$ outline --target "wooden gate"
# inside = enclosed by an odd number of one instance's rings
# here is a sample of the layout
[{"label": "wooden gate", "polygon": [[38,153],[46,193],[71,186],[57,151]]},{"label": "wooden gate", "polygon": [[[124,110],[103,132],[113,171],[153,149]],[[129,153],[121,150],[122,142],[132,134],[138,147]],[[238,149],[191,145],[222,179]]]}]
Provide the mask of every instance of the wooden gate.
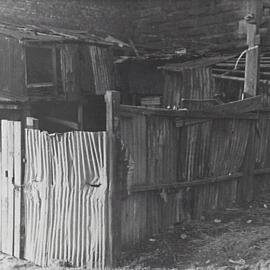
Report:
[{"label": "wooden gate", "polygon": [[25,258],[43,267],[57,260],[76,266],[86,265],[90,268],[100,269],[105,267],[106,213],[107,170],[106,161],[106,132],[71,132],[50,135],[46,132],[35,130],[26,129],[26,158],[24,195],[25,199],[25,225],[26,231]]},{"label": "wooden gate", "polygon": [[21,122],[15,121],[1,120],[1,147],[0,156],[1,174],[0,183],[1,187],[0,194],[0,250],[5,253],[13,256],[20,257],[21,233],[21,187],[22,183],[21,170]]}]

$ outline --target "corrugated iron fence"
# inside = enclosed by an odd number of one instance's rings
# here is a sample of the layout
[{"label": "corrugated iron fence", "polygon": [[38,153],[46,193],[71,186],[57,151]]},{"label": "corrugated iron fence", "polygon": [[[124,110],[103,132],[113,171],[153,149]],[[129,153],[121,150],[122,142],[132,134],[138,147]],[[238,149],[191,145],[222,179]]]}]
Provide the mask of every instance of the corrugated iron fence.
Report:
[{"label": "corrugated iron fence", "polygon": [[109,94],[107,105],[108,109],[107,131],[93,132],[77,131],[58,134],[50,134],[45,131],[37,130],[37,120],[26,116],[30,113],[28,107],[11,104],[0,104],[0,110],[1,118],[6,117],[11,120],[1,120],[0,153],[1,188],[0,197],[0,251],[19,258],[25,258],[41,266],[45,266],[59,262],[73,266],[86,266],[90,269],[103,269],[114,265],[115,258],[113,245],[118,241],[117,237],[111,238],[114,234],[113,221],[118,220],[112,213],[115,208],[112,207],[115,193],[112,187],[115,180],[116,170],[114,164],[114,152],[118,151],[114,142],[112,110],[114,102]]},{"label": "corrugated iron fence", "polygon": [[26,142],[26,159],[24,195],[25,201],[25,258],[42,266],[48,265],[55,260],[69,263],[78,266],[86,265],[99,269],[104,268],[105,262],[106,216],[105,212],[107,183],[106,162],[106,132],[72,132],[50,135],[46,132],[26,128],[25,138]]},{"label": "corrugated iron fence", "polygon": [[[162,231],[175,223],[204,215],[207,211],[231,206],[237,201],[253,199],[253,179],[261,179],[264,186],[268,185],[267,177],[270,173],[270,142],[269,138],[270,124],[268,114],[218,115],[210,113],[181,110],[171,110],[120,105],[119,93],[111,92],[106,95],[107,109],[107,132],[85,132],[79,131],[60,134],[51,134],[32,129],[26,129],[24,134],[24,126],[21,122],[1,120],[1,190],[0,197],[1,251],[19,257],[23,249],[25,258],[43,266],[48,265],[56,260],[78,266],[86,265],[90,268],[102,268],[116,265],[121,248],[130,246],[151,235]],[[25,155],[21,150],[25,140]],[[122,147],[120,152],[120,138]]]}]

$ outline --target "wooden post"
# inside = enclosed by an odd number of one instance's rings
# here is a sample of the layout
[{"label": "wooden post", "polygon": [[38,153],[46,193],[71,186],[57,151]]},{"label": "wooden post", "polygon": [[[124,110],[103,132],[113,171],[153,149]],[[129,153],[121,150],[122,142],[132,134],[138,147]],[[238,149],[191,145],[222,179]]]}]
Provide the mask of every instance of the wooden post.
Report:
[{"label": "wooden post", "polygon": [[[23,186],[25,182],[24,178],[25,174],[25,161],[26,163],[25,156],[25,129],[27,126],[27,117],[29,117],[31,108],[29,104],[24,104],[22,109],[21,116],[21,185]],[[22,188],[21,190],[21,222],[20,231],[21,235],[20,240],[20,255],[19,253],[20,258],[24,258],[25,237],[25,214],[24,197],[24,193]]]},{"label": "wooden post", "polygon": [[105,96],[106,106],[106,119],[107,141],[107,157],[108,155],[107,163],[108,171],[107,169],[108,181],[108,220],[107,225],[108,231],[107,250],[106,263],[108,267],[112,268],[116,266],[121,250],[121,204],[120,197],[121,187],[120,180],[118,172],[118,164],[120,149],[120,121],[119,117],[120,101],[120,93],[116,91],[107,91]]},{"label": "wooden post", "polygon": [[39,127],[39,120],[36,118],[30,117],[26,117],[26,124],[25,128],[34,129],[38,129]]},{"label": "wooden post", "polygon": [[246,54],[245,76],[244,87],[244,93],[248,96],[255,96],[257,93],[258,84],[259,80],[260,65],[259,60],[260,56],[260,52],[259,48],[260,40],[259,29],[261,21],[262,11],[262,0],[248,0],[248,12],[247,21],[247,40],[248,50]]},{"label": "wooden post", "polygon": [[249,131],[249,135],[246,149],[245,156],[243,161],[242,170],[243,175],[242,176],[239,180],[238,187],[238,202],[241,204],[246,204],[252,201],[253,200],[254,190],[254,178],[255,162],[256,158],[255,147],[255,132],[256,122],[258,121],[249,120],[251,121]]},{"label": "wooden post", "polygon": [[79,126],[79,130],[83,130],[83,104],[81,103],[79,103],[78,108],[77,119],[78,117],[77,121]]}]

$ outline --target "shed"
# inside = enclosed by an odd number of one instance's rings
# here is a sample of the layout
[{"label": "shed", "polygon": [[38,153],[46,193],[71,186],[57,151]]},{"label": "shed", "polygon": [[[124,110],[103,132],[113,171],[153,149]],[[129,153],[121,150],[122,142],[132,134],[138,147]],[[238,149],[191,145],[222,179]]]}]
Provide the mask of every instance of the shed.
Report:
[{"label": "shed", "polygon": [[177,108],[181,106],[181,101],[185,99],[194,100],[203,100],[212,99],[216,93],[215,92],[215,82],[212,76],[212,66],[217,63],[227,58],[228,57],[222,56],[218,56],[216,57],[202,58],[182,63],[168,64],[160,68],[163,72],[165,79],[163,95],[163,105],[167,107],[177,107]]},{"label": "shed", "polygon": [[[112,48],[116,43],[106,41],[105,38],[86,32],[58,29],[52,29],[47,27],[27,26],[22,26],[6,24],[0,24],[0,96],[1,100],[21,101],[30,103],[34,115],[41,116],[47,121],[56,123],[59,126],[78,129],[83,125],[88,129],[99,129],[105,125],[104,95],[106,90],[114,89],[115,83]],[[83,120],[83,114],[88,114],[87,120]],[[99,112],[99,108],[103,108]],[[103,115],[99,115],[103,111]]]}]

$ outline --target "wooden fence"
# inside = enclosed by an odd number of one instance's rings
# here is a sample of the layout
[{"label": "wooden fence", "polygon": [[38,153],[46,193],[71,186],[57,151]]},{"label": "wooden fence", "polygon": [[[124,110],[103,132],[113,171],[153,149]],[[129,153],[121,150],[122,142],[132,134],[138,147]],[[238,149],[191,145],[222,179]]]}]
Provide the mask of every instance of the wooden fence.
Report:
[{"label": "wooden fence", "polygon": [[[120,97],[118,92],[110,92],[106,94],[107,111],[107,127],[105,132],[88,132],[78,131],[59,134],[50,134],[26,127],[25,116],[1,121],[1,190],[0,197],[1,251],[17,257],[23,257],[42,266],[48,265],[55,260],[78,266],[86,265],[90,268],[114,267],[122,249],[161,231],[178,222],[202,216],[209,211],[232,206],[235,202],[246,203],[253,199],[254,193],[258,186],[264,188],[269,187],[270,161],[270,119],[268,113],[240,113],[178,110],[171,110],[120,105]],[[254,186],[254,179],[260,181],[258,185]]]},{"label": "wooden fence", "polygon": [[134,169],[133,177],[129,177],[126,182],[121,184],[127,189],[121,193],[127,196],[122,196],[121,209],[121,246],[130,246],[145,238],[162,231],[174,224],[194,217],[198,218],[211,210],[220,209],[233,206],[236,202],[245,203],[253,199],[254,188],[253,179],[266,179],[265,175],[269,176],[270,160],[269,156],[270,152],[269,136],[270,120],[267,114],[240,114],[220,113],[190,112],[183,110],[169,110],[120,105],[120,120],[121,138],[129,153]]}]

